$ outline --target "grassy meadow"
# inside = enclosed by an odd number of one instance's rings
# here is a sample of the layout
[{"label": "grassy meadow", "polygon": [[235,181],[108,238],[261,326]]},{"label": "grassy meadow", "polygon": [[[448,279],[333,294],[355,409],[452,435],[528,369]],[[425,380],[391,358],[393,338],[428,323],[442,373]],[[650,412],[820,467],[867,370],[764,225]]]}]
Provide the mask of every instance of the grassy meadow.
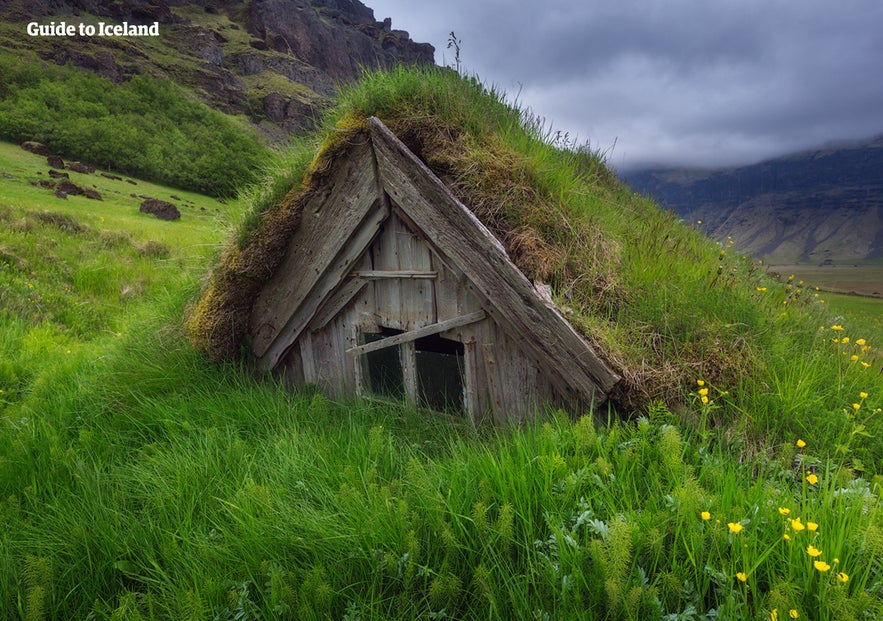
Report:
[{"label": "grassy meadow", "polygon": [[[395,404],[331,401],[312,390],[292,393],[271,379],[256,379],[246,360],[212,363],[188,341],[186,319],[228,239],[245,247],[279,197],[323,162],[312,157],[326,135],[318,135],[279,159],[264,181],[228,204],[137,180],[138,186],[86,174],[74,181],[100,186],[104,201],[70,197],[66,202],[27,182],[45,169],[45,160],[4,143],[0,149],[0,619],[331,619],[352,621],[374,619],[875,619],[883,616],[883,360],[883,329],[829,308],[794,282],[781,282],[617,185],[595,153],[557,148],[551,131],[486,87],[448,72],[397,71],[372,75],[345,94],[327,126],[353,124],[371,113],[404,130],[430,120],[459,147],[430,162],[461,182],[491,189],[492,178],[466,176],[474,156],[484,157],[487,174],[513,174],[522,183],[503,206],[479,205],[500,219],[513,218],[527,196],[579,231],[595,230],[591,299],[569,298],[573,322],[593,334],[629,376],[665,386],[631,407],[624,400],[600,412],[546,412],[520,428],[479,429]],[[179,222],[162,222],[139,212],[132,191],[167,199],[174,193],[187,205]],[[570,285],[569,260],[549,251],[549,276],[559,295]],[[537,234],[555,236],[557,228],[527,210]]]}]

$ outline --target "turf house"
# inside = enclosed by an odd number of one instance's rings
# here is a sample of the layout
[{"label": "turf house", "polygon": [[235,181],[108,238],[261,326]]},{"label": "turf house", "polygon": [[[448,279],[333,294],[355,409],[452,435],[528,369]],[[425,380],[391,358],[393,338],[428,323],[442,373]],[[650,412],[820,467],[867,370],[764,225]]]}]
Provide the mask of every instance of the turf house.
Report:
[{"label": "turf house", "polygon": [[466,415],[473,422],[524,420],[546,404],[574,409],[602,405],[619,378],[556,309],[546,284],[530,282],[509,258],[502,244],[378,118],[367,119],[367,130],[352,134],[328,162],[326,171],[298,197],[298,208],[290,215],[297,220],[279,265],[257,291],[247,317],[247,341],[260,369],[280,374],[294,386],[315,384],[334,397],[361,396],[404,400],[430,409]]}]

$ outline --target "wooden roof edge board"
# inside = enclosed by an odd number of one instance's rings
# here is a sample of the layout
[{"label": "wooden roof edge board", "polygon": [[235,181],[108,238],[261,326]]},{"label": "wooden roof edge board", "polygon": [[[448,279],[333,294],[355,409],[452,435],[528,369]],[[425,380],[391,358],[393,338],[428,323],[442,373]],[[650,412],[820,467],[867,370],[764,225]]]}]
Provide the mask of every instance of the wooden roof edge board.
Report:
[{"label": "wooden roof edge board", "polygon": [[[324,272],[333,262],[340,248],[373,210],[378,200],[385,203],[385,197],[378,197],[379,187],[374,153],[369,141],[350,146],[350,158],[336,158],[328,175],[322,178],[331,186],[328,192],[319,193],[304,204],[301,223],[291,236],[281,264],[263,287],[255,299],[249,319],[253,353],[260,358],[278,337],[299,307],[309,298]],[[303,264],[309,260],[309,267]],[[289,277],[294,273],[296,278]]]},{"label": "wooden roof edge board", "polygon": [[504,327],[509,325],[522,340],[523,347],[538,361],[548,360],[572,392],[582,395],[583,400],[601,403],[612,388],[620,379],[597,355],[591,347],[559,312],[548,308],[533,286],[511,261],[500,243],[470,210],[458,200],[437,176],[421,161],[378,119],[372,117],[369,122],[381,184],[397,208],[405,212],[410,220],[424,232],[431,245],[455,262],[473,284],[491,304],[487,311]]},{"label": "wooden roof edge board", "polygon": [[310,295],[296,308],[292,310],[288,320],[261,356],[256,354],[258,368],[263,371],[269,371],[275,368],[286,352],[310,323],[330,295],[347,279],[347,275],[378,234],[383,223],[391,215],[388,206],[384,201],[374,200],[374,207],[361,222],[330,263],[326,265],[321,277],[312,289]]}]

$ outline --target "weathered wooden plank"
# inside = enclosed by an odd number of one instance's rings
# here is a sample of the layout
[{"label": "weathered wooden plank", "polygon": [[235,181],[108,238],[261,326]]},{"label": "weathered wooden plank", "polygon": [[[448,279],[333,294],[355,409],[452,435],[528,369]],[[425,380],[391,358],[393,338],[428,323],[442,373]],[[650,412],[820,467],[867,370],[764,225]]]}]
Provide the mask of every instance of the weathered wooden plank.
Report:
[{"label": "weathered wooden plank", "polygon": [[318,376],[315,364],[315,357],[313,351],[313,344],[311,334],[307,333],[304,337],[298,341],[297,346],[299,347],[301,358],[301,364],[305,383],[314,384],[318,383]]},{"label": "weathered wooden plank", "polygon": [[370,144],[366,143],[352,145],[346,156],[335,159],[325,183],[325,191],[318,193],[305,204],[299,216],[299,225],[292,235],[285,257],[276,272],[255,300],[250,320],[253,353],[258,357],[262,357],[288,323],[291,316],[313,294],[313,289],[337,254],[361,223],[379,198],[375,163]]},{"label": "weathered wooden plank", "polygon": [[[401,282],[398,278],[394,280],[378,280],[374,282],[375,308],[380,324],[390,328],[401,329],[408,329],[401,320],[400,314],[401,302],[400,304]],[[398,237],[396,233],[396,219],[393,215],[386,221],[380,234],[371,246],[374,270],[381,271],[394,271],[400,268],[398,256]]]},{"label": "weathered wooden plank", "polygon": [[[433,283],[425,280],[403,280],[401,284],[400,311],[404,329],[411,330],[435,322],[434,289]],[[411,230],[398,218],[393,215],[395,219],[399,264],[402,269],[418,271],[432,271],[431,253],[425,241]]]},{"label": "weathered wooden plank", "polygon": [[436,279],[439,273],[435,271],[407,270],[358,270],[351,273],[351,277],[369,280],[392,279]]},{"label": "weathered wooden plank", "polygon": [[551,379],[564,399],[575,404],[601,404],[619,379],[557,311],[547,308],[530,283],[508,258],[501,245],[470,211],[457,200],[438,178],[377,119],[371,119],[371,132],[382,186],[397,209],[404,211],[432,243],[434,250],[457,265],[483,297],[491,301],[488,311],[510,334],[521,338],[523,348],[533,359],[556,369]]},{"label": "weathered wooden plank", "polygon": [[403,381],[408,401],[412,404],[418,404],[418,386],[416,362],[416,354],[414,341],[401,343],[400,355],[402,363]]},{"label": "weathered wooden plank", "polygon": [[381,340],[351,348],[346,352],[351,355],[358,355],[412,341],[482,320],[486,317],[485,311],[481,310],[474,313],[429,325],[422,328],[388,337]]},{"label": "weathered wooden plank", "polygon": [[326,324],[330,321],[360,293],[364,289],[368,286],[367,282],[356,280],[346,280],[327,298],[316,312],[309,324],[308,329],[312,331],[317,331],[323,329]]},{"label": "weathered wooden plank", "polygon": [[310,294],[294,311],[283,328],[261,356],[257,358],[258,369],[269,370],[274,368],[282,354],[298,337],[312,318],[325,299],[342,281],[377,234],[383,222],[387,219],[389,211],[385,204],[379,201],[375,201],[374,209],[368,213],[349,239],[339,248],[339,252],[313,287]]},{"label": "weathered wooden plank", "polygon": [[495,344],[490,342],[486,342],[481,344],[485,375],[485,379],[488,392],[490,410],[496,425],[501,425],[506,422],[506,414],[504,400],[504,396],[501,390],[499,378],[499,370],[496,362],[495,349]]}]

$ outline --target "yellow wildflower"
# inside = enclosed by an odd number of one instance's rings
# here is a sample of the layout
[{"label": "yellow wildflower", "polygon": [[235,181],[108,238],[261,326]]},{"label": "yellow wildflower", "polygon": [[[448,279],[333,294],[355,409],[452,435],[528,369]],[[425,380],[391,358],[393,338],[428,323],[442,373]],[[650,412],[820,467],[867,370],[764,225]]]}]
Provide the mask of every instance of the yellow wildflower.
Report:
[{"label": "yellow wildflower", "polygon": [[868,393],[863,391],[859,393],[859,395],[861,399],[865,399],[868,397]]},{"label": "yellow wildflower", "polygon": [[791,539],[790,534],[789,536],[786,532],[783,536],[783,540],[788,541],[792,540]]},{"label": "yellow wildflower", "polygon": [[697,379],[697,385],[701,387],[704,386],[705,383],[704,380],[700,379]]},{"label": "yellow wildflower", "polygon": [[819,526],[817,523],[810,521],[809,520],[806,524],[807,530],[811,532],[815,532],[817,531]]},{"label": "yellow wildflower", "polygon": [[842,325],[834,325],[830,327],[832,328],[831,329],[835,331],[842,331],[843,329]]},{"label": "yellow wildflower", "polygon": [[742,531],[743,527],[744,526],[740,523],[732,523],[732,522],[727,524],[728,528],[732,533],[737,534]]},{"label": "yellow wildflower", "polygon": [[711,519],[711,515],[709,511],[702,511],[700,515],[701,519],[704,521],[708,521]]},{"label": "yellow wildflower", "polygon": [[798,518],[790,520],[791,526],[792,529],[797,532],[804,530],[805,526],[801,522],[799,516]]},{"label": "yellow wildflower", "polygon": [[861,404],[857,403],[853,403],[852,406],[852,407],[855,411],[859,411],[861,408]]},{"label": "yellow wildflower", "polygon": [[817,560],[813,562],[815,569],[821,572],[825,572],[830,570],[831,566],[823,561]]},{"label": "yellow wildflower", "polygon": [[779,617],[778,614],[777,609],[773,609],[770,614],[770,621],[779,621]]},{"label": "yellow wildflower", "polygon": [[796,609],[792,609],[790,610],[789,611],[789,617],[793,619],[795,619],[799,618],[799,614],[797,610]]},{"label": "yellow wildflower", "polygon": [[869,368],[871,366],[870,363],[869,363],[862,361],[861,363],[865,368]]},{"label": "yellow wildflower", "polygon": [[701,397],[701,401],[703,404],[707,404],[709,401],[708,397],[704,395],[702,396]]},{"label": "yellow wildflower", "polygon": [[788,508],[783,507],[779,507],[778,510],[779,513],[784,516],[790,514],[790,509]]},{"label": "yellow wildflower", "polygon": [[848,337],[844,337],[841,339],[841,343],[843,344],[847,344],[850,342],[850,338]]},{"label": "yellow wildflower", "polygon": [[747,581],[747,575],[743,572],[737,572],[736,574],[736,578],[742,582],[744,582],[743,583]]},{"label": "yellow wildflower", "polygon": [[849,575],[843,572],[840,572],[836,574],[836,576],[837,580],[842,583],[846,583],[849,579]]},{"label": "yellow wildflower", "polygon": [[756,290],[760,292],[764,292],[768,289],[765,287],[757,287]]},{"label": "yellow wildflower", "polygon": [[854,354],[850,356],[851,361],[857,361],[859,360],[859,356],[855,354]]},{"label": "yellow wildflower", "polygon": [[700,390],[699,388],[698,394],[703,396],[708,394],[709,390],[708,388],[701,388]]},{"label": "yellow wildflower", "polygon": [[866,344],[866,340],[862,338],[855,340],[856,345],[863,346]]},{"label": "yellow wildflower", "polygon": [[806,478],[807,482],[812,485],[816,485],[817,484],[819,479],[818,479],[817,475],[813,473],[809,473]]},{"label": "yellow wildflower", "polygon": [[796,442],[796,446],[799,448],[803,448],[806,447],[806,443],[804,440],[800,439],[799,438]]},{"label": "yellow wildflower", "polygon": [[808,546],[807,550],[806,551],[808,555],[812,557],[816,557],[820,556],[822,552],[818,549],[812,546]]}]

